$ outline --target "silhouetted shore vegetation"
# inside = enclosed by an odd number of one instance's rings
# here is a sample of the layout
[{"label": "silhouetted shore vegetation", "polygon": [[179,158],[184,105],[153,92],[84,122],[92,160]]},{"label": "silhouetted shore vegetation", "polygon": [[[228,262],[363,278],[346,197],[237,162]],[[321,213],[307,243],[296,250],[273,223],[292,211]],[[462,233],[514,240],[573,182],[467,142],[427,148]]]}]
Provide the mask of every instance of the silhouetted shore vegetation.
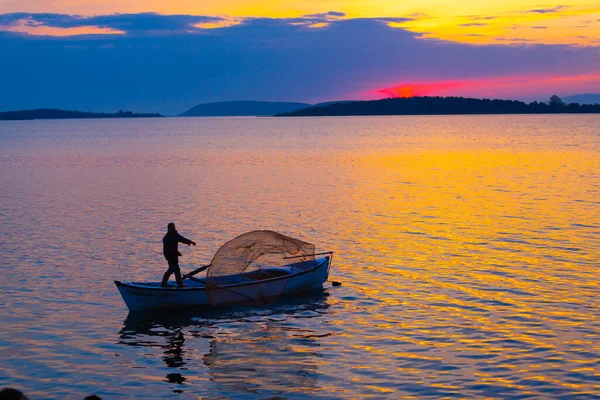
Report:
[{"label": "silhouetted shore vegetation", "polygon": [[449,115],[472,114],[543,114],[566,113],[600,113],[600,104],[589,105],[587,104],[581,105],[577,103],[566,104],[557,96],[551,96],[549,103],[539,102],[524,103],[520,101],[492,99],[481,99],[457,97],[427,97],[393,98],[370,101],[360,101],[341,103],[336,103],[324,106],[301,109],[293,112],[277,114],[276,116],[358,116],[381,115]]},{"label": "silhouetted shore vegetation", "polygon": [[34,110],[28,110],[14,111],[0,112],[0,120],[26,120],[49,119],[79,119],[102,118],[153,118],[162,117],[162,114],[152,113],[136,113],[121,110],[116,113],[100,113],[62,110],[58,109],[36,109]]}]

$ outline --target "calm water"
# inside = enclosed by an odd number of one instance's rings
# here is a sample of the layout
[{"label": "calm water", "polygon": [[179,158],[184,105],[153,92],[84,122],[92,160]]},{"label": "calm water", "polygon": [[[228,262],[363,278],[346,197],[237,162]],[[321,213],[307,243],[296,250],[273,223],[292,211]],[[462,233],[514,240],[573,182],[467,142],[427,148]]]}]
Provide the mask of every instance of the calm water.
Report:
[{"label": "calm water", "polygon": [[[0,122],[0,313],[2,325],[0,332],[0,385],[19,388],[32,398],[81,398],[94,392],[104,398],[295,398],[572,398],[600,398],[600,116],[488,116],[276,119],[262,118]],[[318,250],[335,250],[331,278],[343,282],[342,287],[327,286],[323,294],[282,301],[268,308],[236,308],[138,315],[129,314],[112,280],[158,280],[166,268],[160,242],[169,221],[175,221],[183,235],[199,242],[196,248],[183,247],[182,270],[206,264],[221,244],[246,230],[271,229],[315,243]]]}]

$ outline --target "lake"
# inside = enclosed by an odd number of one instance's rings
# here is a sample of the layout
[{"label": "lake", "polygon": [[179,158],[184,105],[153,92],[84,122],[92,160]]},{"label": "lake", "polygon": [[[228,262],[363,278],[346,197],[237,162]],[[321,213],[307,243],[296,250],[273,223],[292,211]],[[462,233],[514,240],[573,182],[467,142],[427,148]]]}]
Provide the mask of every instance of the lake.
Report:
[{"label": "lake", "polygon": [[[309,118],[195,118],[0,122],[0,260],[1,276],[0,385],[18,388],[32,399],[79,399],[94,393],[105,399],[134,398],[224,399],[403,398],[600,398],[600,115],[313,117]],[[196,247],[181,246],[183,272],[208,263],[221,244],[246,231],[268,228],[315,244],[318,251],[335,251],[330,278],[343,284],[339,288],[327,283],[322,293],[283,299],[271,306],[129,314],[113,280],[158,281],[166,269],[161,240],[172,220],[182,235],[198,242]]]}]

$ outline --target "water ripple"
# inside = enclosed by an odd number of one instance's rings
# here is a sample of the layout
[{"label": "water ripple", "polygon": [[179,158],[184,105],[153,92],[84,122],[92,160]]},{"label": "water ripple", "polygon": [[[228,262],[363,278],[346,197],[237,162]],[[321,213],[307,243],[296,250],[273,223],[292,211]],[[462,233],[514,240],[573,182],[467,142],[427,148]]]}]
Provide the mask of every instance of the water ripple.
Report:
[{"label": "water ripple", "polygon": [[[0,365],[0,386],[20,387],[31,398],[81,398],[92,393],[110,398],[391,398],[600,398],[600,291],[597,278],[600,226],[598,191],[600,187],[600,124],[597,116],[448,116],[440,117],[273,119],[167,119],[159,121],[35,121],[0,125],[0,245],[2,277],[0,349],[8,362]],[[129,315],[111,280],[117,279],[157,280],[165,268],[160,246],[165,223],[175,219],[183,233],[199,242],[195,249],[183,248],[182,269],[189,270],[206,263],[221,243],[247,230],[267,228],[303,238],[335,253],[331,279],[344,283],[320,294],[284,300],[265,308],[238,307]]]}]

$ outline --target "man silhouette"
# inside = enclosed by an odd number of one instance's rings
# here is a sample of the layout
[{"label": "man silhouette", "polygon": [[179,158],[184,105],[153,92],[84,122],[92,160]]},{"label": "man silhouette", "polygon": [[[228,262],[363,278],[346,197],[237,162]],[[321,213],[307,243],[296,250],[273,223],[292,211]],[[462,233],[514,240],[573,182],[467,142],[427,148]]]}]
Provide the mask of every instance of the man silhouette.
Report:
[{"label": "man silhouette", "polygon": [[174,273],[178,287],[183,287],[183,284],[178,259],[181,254],[178,250],[178,244],[179,242],[190,245],[196,246],[195,242],[185,238],[178,233],[175,227],[175,223],[168,223],[168,232],[163,238],[163,254],[168,263],[169,267],[165,273],[162,280],[161,286],[167,286],[168,279],[172,273]]}]

